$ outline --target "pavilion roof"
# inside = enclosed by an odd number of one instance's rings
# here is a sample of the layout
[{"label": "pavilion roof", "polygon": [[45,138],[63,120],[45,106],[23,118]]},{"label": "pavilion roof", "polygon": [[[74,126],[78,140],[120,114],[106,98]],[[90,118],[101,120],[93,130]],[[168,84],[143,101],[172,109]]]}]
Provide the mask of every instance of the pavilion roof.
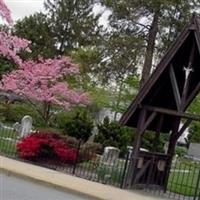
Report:
[{"label": "pavilion roof", "polygon": [[[141,108],[145,106],[153,108],[162,108],[167,110],[176,111],[180,113],[184,113],[187,108],[191,103],[200,90],[200,17],[194,15],[191,20],[163,57],[160,62],[151,76],[142,88],[136,97],[125,112],[120,120],[121,124],[126,125],[132,127],[137,127],[137,125]],[[174,117],[173,115],[165,114],[163,120],[163,124],[160,132],[169,132],[172,128]],[[192,68],[188,80],[188,86],[186,95],[183,94],[186,77],[185,68]],[[161,114],[160,112],[151,123],[148,128],[150,130],[156,130],[156,123]],[[181,101],[184,95],[185,101]],[[152,114],[150,111],[148,115]]]}]

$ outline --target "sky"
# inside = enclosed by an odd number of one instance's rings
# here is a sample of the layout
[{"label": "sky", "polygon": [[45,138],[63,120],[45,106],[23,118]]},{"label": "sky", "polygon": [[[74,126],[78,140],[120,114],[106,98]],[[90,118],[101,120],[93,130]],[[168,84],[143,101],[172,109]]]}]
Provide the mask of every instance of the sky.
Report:
[{"label": "sky", "polygon": [[[25,16],[27,16],[34,13],[35,12],[44,11],[44,9],[43,4],[45,0],[4,0],[4,1],[8,7],[11,11],[13,20],[15,21],[19,19],[21,19]],[[100,24],[103,25],[107,24],[107,19],[111,12],[107,10],[103,10],[105,9],[98,5],[96,7],[95,5],[94,12],[96,13],[105,11],[100,20]]]},{"label": "sky", "polygon": [[13,20],[15,21],[29,15],[35,13],[33,12],[38,12],[43,10],[43,4],[44,0],[4,0],[4,1],[8,7],[11,11]]}]

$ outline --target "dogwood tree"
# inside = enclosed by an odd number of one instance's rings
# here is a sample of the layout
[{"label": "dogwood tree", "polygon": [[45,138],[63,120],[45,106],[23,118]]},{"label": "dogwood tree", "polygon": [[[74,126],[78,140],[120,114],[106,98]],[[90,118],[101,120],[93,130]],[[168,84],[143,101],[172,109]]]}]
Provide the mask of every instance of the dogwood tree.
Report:
[{"label": "dogwood tree", "polygon": [[[17,94],[22,96],[30,102],[34,106],[47,124],[51,116],[51,109],[52,105],[56,105],[68,108],[73,105],[82,104],[89,104],[89,99],[87,94],[82,92],[71,89],[68,84],[64,80],[65,76],[72,75],[76,75],[79,73],[79,69],[77,65],[72,63],[71,58],[63,57],[58,57],[54,59],[41,59],[37,61],[33,61],[31,60],[23,62],[18,55],[21,50],[25,50],[29,51],[28,46],[30,42],[28,40],[22,39],[5,32],[0,32],[0,54],[13,61],[20,66],[19,68],[10,72],[10,73],[3,75],[0,84],[0,89],[4,91],[11,91]],[[12,20],[10,11],[5,4],[3,0],[0,0],[0,16],[5,19],[8,24],[12,24]],[[42,109],[39,107],[42,103]]]},{"label": "dogwood tree", "polygon": [[[52,115],[51,109],[52,105],[56,105],[61,106],[67,109],[74,105],[87,105],[89,102],[89,98],[87,94],[83,92],[75,90],[70,88],[69,84],[65,80],[66,76],[70,76],[79,74],[79,69],[77,65],[72,63],[71,59],[67,57],[60,57],[53,59],[41,59],[38,61],[34,61],[30,60],[22,63],[19,69],[13,71],[3,76],[1,81],[0,88],[5,91],[12,91],[17,94],[22,96],[26,99],[33,105],[44,120],[47,125],[49,120]],[[43,105],[41,110],[40,105]]]}]

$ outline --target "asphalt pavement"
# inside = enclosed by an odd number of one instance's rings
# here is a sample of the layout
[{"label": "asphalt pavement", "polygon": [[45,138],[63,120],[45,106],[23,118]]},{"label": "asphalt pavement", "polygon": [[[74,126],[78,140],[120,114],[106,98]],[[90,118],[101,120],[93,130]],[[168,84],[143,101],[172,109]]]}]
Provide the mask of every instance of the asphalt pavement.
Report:
[{"label": "asphalt pavement", "polygon": [[57,190],[54,188],[49,187],[20,178],[16,177],[12,175],[8,175],[4,173],[0,173],[0,200],[89,200],[84,198],[83,198],[61,191]]}]

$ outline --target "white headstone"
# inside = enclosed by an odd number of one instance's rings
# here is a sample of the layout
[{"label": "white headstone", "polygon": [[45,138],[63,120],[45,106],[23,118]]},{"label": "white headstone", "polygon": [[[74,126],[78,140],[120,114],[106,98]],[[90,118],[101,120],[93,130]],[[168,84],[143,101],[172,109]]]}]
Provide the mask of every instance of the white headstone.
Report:
[{"label": "white headstone", "polygon": [[105,146],[103,156],[101,161],[105,164],[110,166],[114,166],[116,163],[117,165],[117,163],[119,156],[120,150],[118,148],[110,146],[106,147]]},{"label": "white headstone", "polygon": [[19,122],[17,122],[13,124],[13,128],[16,132],[20,133],[21,129],[21,126]]},{"label": "white headstone", "polygon": [[33,121],[31,116],[27,115],[23,117],[21,121],[20,136],[20,137],[24,137],[31,132],[32,127],[32,123]]},{"label": "white headstone", "polygon": [[[129,160],[131,158],[133,150],[133,146],[127,146],[128,151],[129,155]],[[149,150],[144,148],[140,148],[140,151],[147,152],[149,152]]]}]

